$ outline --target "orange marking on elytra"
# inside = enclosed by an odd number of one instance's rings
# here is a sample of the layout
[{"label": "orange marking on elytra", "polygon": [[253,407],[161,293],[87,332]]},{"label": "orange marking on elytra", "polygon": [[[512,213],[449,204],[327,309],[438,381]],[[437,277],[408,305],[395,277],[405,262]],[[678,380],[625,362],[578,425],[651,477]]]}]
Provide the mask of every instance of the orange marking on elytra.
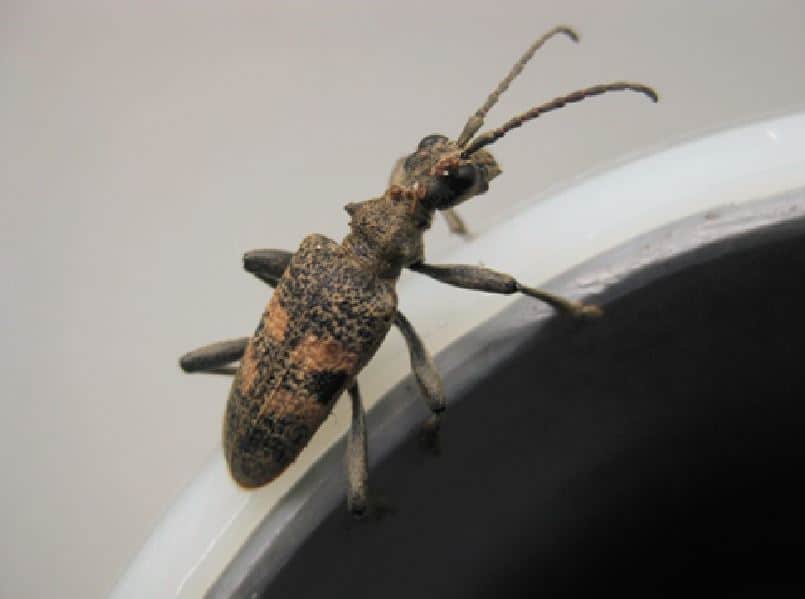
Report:
[{"label": "orange marking on elytra", "polygon": [[264,314],[264,329],[271,338],[281,343],[285,338],[288,326],[289,317],[287,312],[281,305],[279,301],[278,294],[274,292]]},{"label": "orange marking on elytra", "polygon": [[239,390],[244,395],[248,395],[254,386],[258,375],[258,361],[254,342],[250,341],[247,346],[240,364],[240,369]]},{"label": "orange marking on elytra", "polygon": [[328,414],[329,408],[320,402],[315,397],[301,391],[292,392],[278,387],[266,399],[262,408],[262,413],[271,413],[277,416],[291,414],[300,422],[304,422],[311,430],[315,430]]},{"label": "orange marking on elytra", "polygon": [[357,353],[348,351],[340,342],[332,339],[322,339],[312,335],[308,335],[299,343],[290,356],[291,363],[298,366],[304,371],[333,371],[354,372],[360,357]]}]

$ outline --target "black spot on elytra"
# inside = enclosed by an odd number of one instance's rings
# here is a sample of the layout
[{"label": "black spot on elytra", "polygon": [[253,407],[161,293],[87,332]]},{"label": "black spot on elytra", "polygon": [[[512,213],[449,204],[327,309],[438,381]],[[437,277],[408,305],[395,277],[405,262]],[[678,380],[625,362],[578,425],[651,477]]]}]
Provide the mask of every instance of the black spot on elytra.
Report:
[{"label": "black spot on elytra", "polygon": [[321,423],[309,415],[304,416],[286,411],[261,413],[266,395],[275,390],[298,397],[306,397],[322,406],[322,421],[336,397],[356,372],[312,372],[294,367],[292,355],[302,341],[308,337],[337,340],[346,352],[356,355],[362,363],[370,358],[387,332],[396,306],[396,296],[386,290],[388,283],[365,271],[336,243],[322,236],[315,235],[307,237],[293,258],[275,292],[277,300],[288,315],[288,326],[282,342],[269,336],[259,320],[252,343],[257,371],[254,384],[245,391],[239,384],[232,387],[225,419],[225,445],[230,466],[237,480],[253,486],[262,484],[276,475],[295,458]]},{"label": "black spot on elytra", "polygon": [[260,451],[264,445],[266,435],[263,429],[255,427],[249,430],[246,435],[244,435],[239,444],[239,450],[243,453],[248,455],[256,453]]},{"label": "black spot on elytra", "polygon": [[347,373],[336,371],[321,371],[310,374],[308,386],[310,393],[316,397],[318,402],[323,403],[329,403],[334,397],[337,392],[341,390],[347,379]]}]

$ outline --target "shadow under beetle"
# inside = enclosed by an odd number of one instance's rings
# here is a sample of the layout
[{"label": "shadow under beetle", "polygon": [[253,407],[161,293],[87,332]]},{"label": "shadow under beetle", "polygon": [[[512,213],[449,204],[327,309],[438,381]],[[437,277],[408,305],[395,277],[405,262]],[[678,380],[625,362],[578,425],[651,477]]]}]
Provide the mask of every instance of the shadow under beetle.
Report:
[{"label": "shadow under beetle", "polygon": [[501,294],[521,293],[546,302],[558,310],[576,316],[598,316],[601,312],[598,307],[566,299],[522,284],[509,275],[472,265],[435,265],[424,262],[423,234],[431,225],[434,212],[443,211],[453,232],[467,233],[453,207],[488,190],[489,182],[502,172],[486,146],[527,121],[571,103],[611,91],[635,91],[657,101],[655,90],[639,83],[617,82],[589,87],[535,107],[492,130],[477,135],[489,110],[546,40],[561,33],[578,42],[575,31],[560,25],[536,40],[467,123],[455,142],[439,134],[425,136],[413,153],[397,161],[388,188],[381,197],[347,205],[351,231],[340,244],[322,235],[308,235],[295,253],[273,249],[249,251],[244,257],[244,268],[275,288],[253,336],[212,344],[183,355],[179,362],[184,371],[234,374],[223,423],[223,448],[232,477],[241,487],[257,488],[273,480],[296,458],[331,411],[335,402],[346,389],[352,401],[352,419],[347,448],[348,510],[359,516],[368,508],[368,467],[365,417],[356,377],[374,354],[393,324],[400,330],[408,346],[412,368],[431,415],[423,424],[421,438],[434,448],[446,403],[441,380],[427,351],[409,321],[397,310],[396,281],[405,267],[453,286]]}]

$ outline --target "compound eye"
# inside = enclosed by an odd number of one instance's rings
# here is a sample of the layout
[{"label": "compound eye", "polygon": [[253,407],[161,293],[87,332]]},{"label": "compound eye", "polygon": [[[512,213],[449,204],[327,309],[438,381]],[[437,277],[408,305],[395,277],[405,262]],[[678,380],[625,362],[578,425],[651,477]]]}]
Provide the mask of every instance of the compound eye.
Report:
[{"label": "compound eye", "polygon": [[421,150],[429,148],[437,143],[441,141],[447,141],[448,138],[446,136],[439,134],[432,134],[423,138],[420,142],[417,149]]},{"label": "compound eye", "polygon": [[462,164],[456,169],[451,171],[447,177],[447,182],[452,192],[458,196],[473,186],[476,180],[476,168],[471,164]]}]

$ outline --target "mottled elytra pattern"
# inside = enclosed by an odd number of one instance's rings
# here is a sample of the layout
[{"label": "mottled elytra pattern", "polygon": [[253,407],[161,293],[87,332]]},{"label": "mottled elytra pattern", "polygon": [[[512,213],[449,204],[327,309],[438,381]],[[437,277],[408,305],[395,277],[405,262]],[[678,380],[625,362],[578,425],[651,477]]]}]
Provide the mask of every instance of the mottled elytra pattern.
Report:
[{"label": "mottled elytra pattern", "polygon": [[247,348],[232,386],[226,410],[223,435],[226,456],[234,479],[244,487],[261,486],[280,474],[295,458],[330,412],[335,401],[374,353],[390,327],[396,310],[396,297],[392,281],[379,278],[364,269],[354,256],[337,243],[321,235],[311,235],[304,240],[282,277]]},{"label": "mottled elytra pattern", "polygon": [[398,327],[408,345],[412,369],[431,414],[422,427],[422,445],[435,450],[446,404],[443,386],[433,361],[409,321],[396,310],[397,299],[394,288],[402,270],[408,268],[446,284],[491,293],[519,293],[547,303],[563,313],[579,317],[597,317],[603,312],[598,308],[520,283],[513,276],[475,265],[437,265],[425,263],[423,235],[438,210],[446,216],[453,231],[467,231],[453,207],[488,190],[490,182],[502,172],[493,155],[485,148],[513,129],[541,115],[586,98],[616,91],[639,92],[656,101],[656,91],[642,84],[621,81],[584,88],[535,107],[494,129],[477,135],[488,112],[544,42],[560,33],[578,41],[575,31],[559,25],[534,42],[469,120],[456,141],[438,133],[423,137],[413,152],[396,162],[386,191],[379,197],[347,205],[350,231],[340,244],[320,235],[307,236],[296,253],[273,249],[255,250],[244,255],[244,268],[276,289],[252,338],[240,338],[199,348],[179,359],[183,370],[233,374],[232,362],[240,358],[227,405],[223,433],[225,453],[233,478],[243,487],[258,487],[274,479],[293,461],[331,411],[337,398],[348,388],[352,401],[353,416],[347,451],[348,504],[355,515],[363,512],[368,503],[368,448],[364,411],[355,376],[375,353],[393,323]]}]

